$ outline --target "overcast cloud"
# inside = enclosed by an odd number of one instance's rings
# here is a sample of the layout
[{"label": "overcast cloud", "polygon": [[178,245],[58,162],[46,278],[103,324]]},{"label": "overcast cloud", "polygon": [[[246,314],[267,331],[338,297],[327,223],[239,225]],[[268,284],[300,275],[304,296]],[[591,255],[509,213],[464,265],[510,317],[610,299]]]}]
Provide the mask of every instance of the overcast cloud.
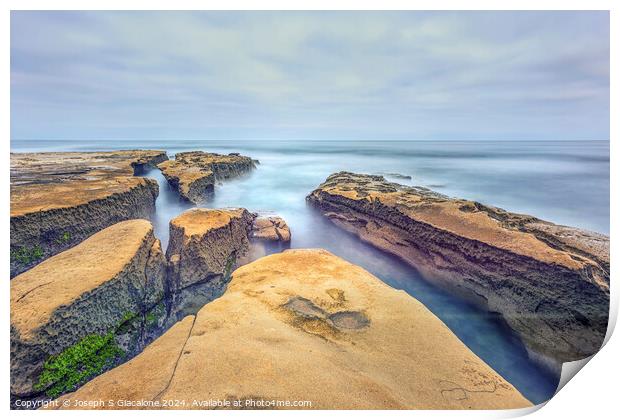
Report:
[{"label": "overcast cloud", "polygon": [[609,139],[609,17],[607,12],[293,12],[11,12],[11,134],[13,139],[502,139]]}]

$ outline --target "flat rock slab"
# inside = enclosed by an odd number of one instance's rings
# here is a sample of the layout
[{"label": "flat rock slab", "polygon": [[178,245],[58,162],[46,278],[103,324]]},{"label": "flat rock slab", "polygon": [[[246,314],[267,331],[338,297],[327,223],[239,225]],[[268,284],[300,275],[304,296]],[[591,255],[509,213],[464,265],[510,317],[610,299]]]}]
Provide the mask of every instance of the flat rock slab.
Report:
[{"label": "flat rock slab", "polygon": [[45,184],[65,181],[78,180],[82,181],[105,177],[126,176],[131,176],[144,165],[155,165],[169,159],[164,151],[152,150],[126,150],[124,151],[98,152],[54,152],[32,153],[11,153],[11,186],[30,184]]},{"label": "flat rock slab", "polygon": [[[35,389],[43,370],[43,363],[79,342],[84,337],[94,334],[103,336],[111,332],[115,335],[114,339],[126,354],[134,353],[141,349],[145,335],[143,317],[163,301],[165,290],[165,271],[166,264],[159,241],[154,238],[152,224],[145,220],[131,220],[116,224],[97,233],[78,245],[54,256],[13,279],[11,283],[11,394],[18,396],[30,396],[46,389]],[[120,336],[131,332],[128,324],[124,326],[124,333],[119,332],[122,324],[135,322],[139,325],[131,338],[134,342],[124,343],[120,341],[129,338]],[[158,317],[165,316],[165,312],[149,315],[152,327],[159,323]]]},{"label": "flat rock slab", "polygon": [[216,182],[245,174],[255,168],[254,162],[251,158],[234,153],[226,155],[196,151],[178,153],[173,160],[161,163],[159,167],[171,186],[176,190],[183,199],[198,204],[204,202],[213,191]]},{"label": "flat rock slab", "polygon": [[119,221],[140,218],[148,218],[154,210],[159,188],[155,180],[133,176],[146,165],[154,165],[168,159],[163,151],[145,151],[133,150],[113,152],[75,152],[25,153],[11,154],[11,277],[15,276],[45,259],[75,245],[94,233]]},{"label": "flat rock slab", "polygon": [[606,332],[609,306],[609,237],[580,229],[557,225],[526,215],[517,214],[468,200],[450,198],[421,187],[410,187],[388,182],[383,177],[342,172],[331,175],[306,199],[338,226],[358,235],[361,239],[401,258],[416,268],[429,279],[494,311],[501,313],[510,326],[520,335],[529,350],[551,359],[553,364],[584,358],[599,350]]},{"label": "flat rock slab", "polygon": [[236,270],[225,294],[177,324],[132,360],[98,377],[73,393],[62,398],[69,408],[77,400],[132,400],[163,405],[163,401],[183,401],[185,405],[167,408],[210,408],[209,400],[241,401],[243,407],[258,408],[248,401],[310,401],[313,409],[381,409],[396,408],[419,409],[499,409],[531,406],[530,402],[474,354],[436,317],[419,302],[405,293],[389,287],[366,271],[322,250],[292,250],[266,257]]}]

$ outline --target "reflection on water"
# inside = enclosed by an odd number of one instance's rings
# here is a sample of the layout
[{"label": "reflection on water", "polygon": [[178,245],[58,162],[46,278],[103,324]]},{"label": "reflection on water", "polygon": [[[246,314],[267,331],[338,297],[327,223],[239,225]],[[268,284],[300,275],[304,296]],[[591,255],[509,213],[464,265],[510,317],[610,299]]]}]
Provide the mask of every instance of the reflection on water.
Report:
[{"label": "reflection on water", "polygon": [[[529,213],[559,223],[579,226],[605,233],[609,233],[609,142],[393,142],[233,142],[144,142],[125,144],[110,142],[89,145],[67,142],[12,143],[13,150],[105,150],[135,148],[165,149],[171,155],[180,151],[203,150],[222,153],[239,152],[260,160],[261,164],[249,176],[219,184],[207,205],[211,207],[244,207],[251,211],[273,212],[283,217],[291,228],[293,248],[324,248],[366,269],[391,286],[405,291],[419,300],[444,322],[464,343],[535,404],[551,397],[559,380],[529,360],[524,347],[496,315],[474,308],[425,281],[417,272],[400,261],[361,242],[351,235],[337,228],[305,205],[305,197],[331,173],[342,170],[370,173],[393,173],[410,175],[412,180],[394,178],[395,182],[426,186],[444,194],[472,199],[519,212]],[[166,247],[169,220],[191,206],[181,202],[158,170],[151,170],[147,176],[158,179],[160,190],[154,222],[156,233]],[[266,249],[258,253],[270,253],[278,250]]]}]

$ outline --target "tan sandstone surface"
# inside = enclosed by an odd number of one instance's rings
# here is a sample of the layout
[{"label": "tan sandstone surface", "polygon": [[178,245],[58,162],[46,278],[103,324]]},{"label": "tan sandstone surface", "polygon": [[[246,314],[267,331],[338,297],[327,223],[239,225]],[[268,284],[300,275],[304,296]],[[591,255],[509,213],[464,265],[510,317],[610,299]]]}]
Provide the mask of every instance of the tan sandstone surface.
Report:
[{"label": "tan sandstone surface", "polygon": [[11,153],[11,273],[12,277],[35,265],[46,258],[77,244],[94,233],[119,221],[140,218],[148,218],[154,210],[159,188],[155,180],[133,176],[149,165],[155,165],[167,159],[165,152],[146,150],[131,150],[111,152],[75,152]]},{"label": "tan sandstone surface", "polygon": [[[160,318],[165,316],[165,311],[153,312],[154,307],[163,301],[165,289],[165,260],[160,243],[153,235],[152,225],[147,220],[131,220],[118,223],[97,233],[78,245],[54,256],[13,279],[10,292],[11,344],[11,394],[17,396],[29,396],[41,391],[33,389],[42,371],[43,363],[90,334],[106,334],[117,329],[122,324],[126,324],[118,343],[128,355],[141,350],[147,333],[144,329],[143,317],[150,313],[151,327],[155,327]],[[128,328],[135,320],[136,328]]]},{"label": "tan sandstone surface", "polygon": [[423,273],[427,278],[494,311],[501,313],[510,326],[520,335],[529,349],[556,362],[575,360],[591,355],[599,349],[606,332],[609,303],[609,237],[580,229],[557,225],[526,215],[517,214],[468,200],[450,198],[421,187],[410,187],[388,182],[383,177],[342,172],[330,175],[307,199],[333,222],[379,248],[400,257]]},{"label": "tan sandstone surface", "polygon": [[222,297],[204,306],[196,316],[188,316],[151,344],[137,357],[96,378],[76,391],[61,398],[70,407],[77,400],[148,401],[183,401],[185,405],[168,408],[200,408],[200,403],[210,400],[255,400],[310,401],[314,409],[379,408],[449,409],[491,409],[524,407],[532,405],[520,393],[474,354],[436,317],[418,301],[405,293],[389,287],[366,271],[322,250],[292,250],[266,257],[235,270],[227,290]]}]

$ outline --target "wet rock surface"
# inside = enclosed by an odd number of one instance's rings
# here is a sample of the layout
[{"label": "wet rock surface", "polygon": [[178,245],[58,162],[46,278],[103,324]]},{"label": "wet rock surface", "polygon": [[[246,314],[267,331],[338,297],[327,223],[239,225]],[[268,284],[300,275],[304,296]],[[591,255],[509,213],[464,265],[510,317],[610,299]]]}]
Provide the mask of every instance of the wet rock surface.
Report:
[{"label": "wet rock surface", "polygon": [[251,158],[234,153],[226,155],[197,151],[177,153],[174,160],[163,162],[158,166],[172,187],[179,192],[180,196],[184,199],[197,204],[203,203],[214,190],[214,186],[216,182],[240,176],[249,172],[255,168],[255,163]]},{"label": "wet rock surface", "polygon": [[550,223],[531,216],[511,213],[501,209],[466,200],[450,198],[421,187],[410,187],[388,182],[382,177],[341,172],[332,175],[308,196],[307,200],[338,226],[359,236],[362,240],[401,258],[420,271],[428,279],[492,311],[498,312],[521,337],[529,350],[556,363],[580,359],[592,354],[600,348],[606,332],[609,306],[609,238],[605,235]]},{"label": "wet rock surface", "polygon": [[314,409],[377,408],[398,408],[441,409],[474,408],[491,409],[525,407],[532,404],[474,354],[437,318],[415,299],[386,285],[366,271],[322,250],[291,250],[263,258],[236,270],[226,292],[218,299],[205,305],[196,315],[184,318],[132,360],[96,378],[75,392],[62,397],[60,401],[103,400],[185,401],[187,405],[168,408],[202,408],[192,405],[192,401],[227,400],[235,399],[309,401]]},{"label": "wet rock surface", "polygon": [[144,166],[158,164],[168,158],[163,151],[132,150],[112,152],[79,152],[21,153],[11,154],[11,278],[47,258],[73,246],[100,230],[120,221],[141,218],[149,218],[155,208],[155,201],[158,194],[158,185],[154,180],[133,176],[140,173]]},{"label": "wet rock surface", "polygon": [[154,238],[151,223],[145,220],[131,220],[118,223],[97,233],[78,245],[48,259],[34,268],[14,278],[11,284],[11,393],[13,397],[33,397],[39,394],[53,396],[67,391],[141,351],[145,344],[161,333],[166,316],[164,301],[166,263],[159,241]]}]

